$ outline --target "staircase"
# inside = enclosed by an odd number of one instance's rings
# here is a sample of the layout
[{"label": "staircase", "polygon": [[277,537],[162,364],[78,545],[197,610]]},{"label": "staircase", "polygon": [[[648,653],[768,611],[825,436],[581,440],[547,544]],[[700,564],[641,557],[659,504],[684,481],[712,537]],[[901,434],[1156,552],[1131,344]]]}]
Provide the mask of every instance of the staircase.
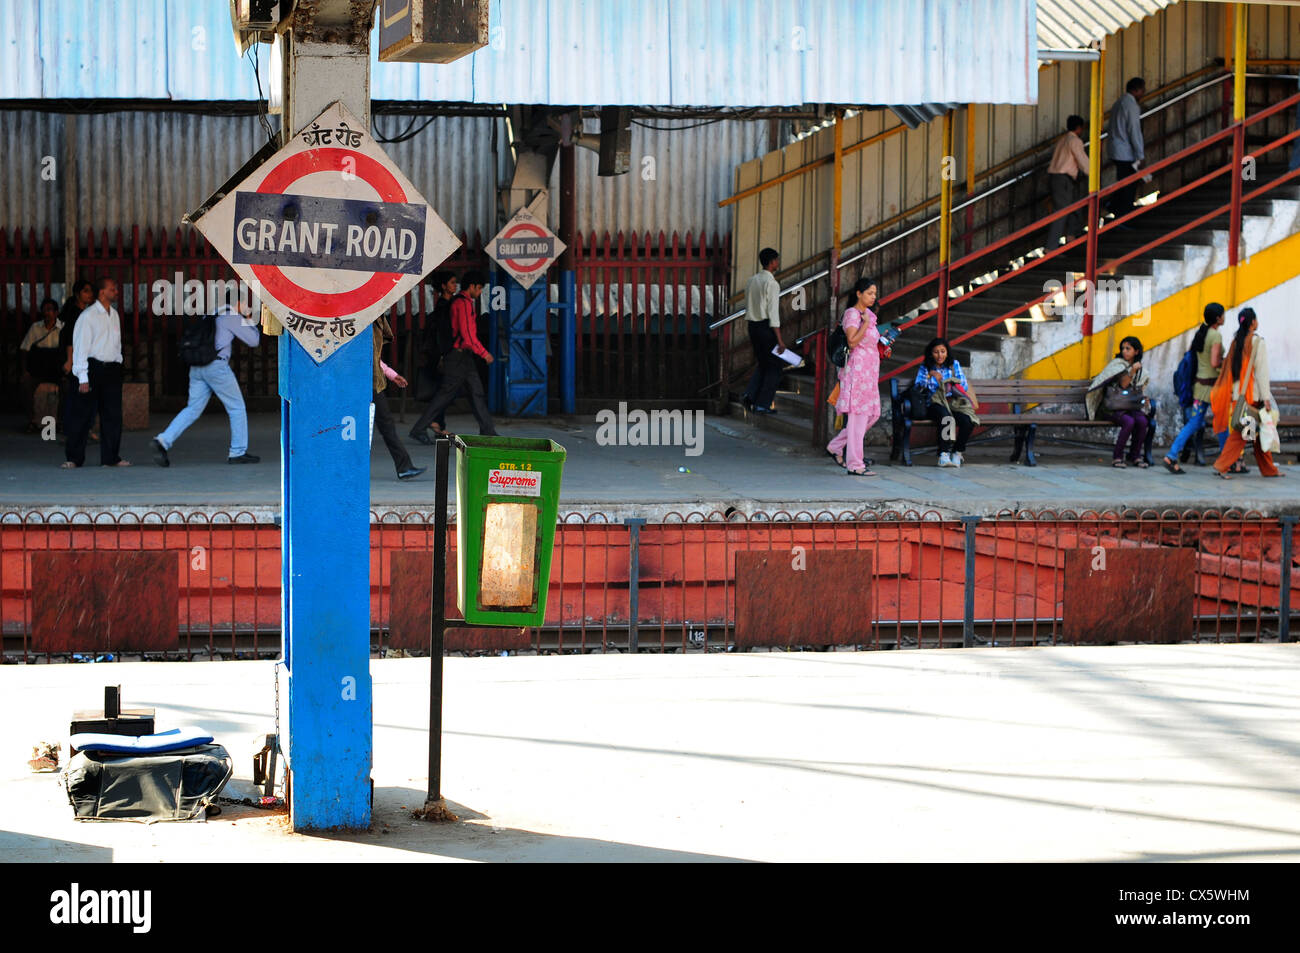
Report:
[{"label": "staircase", "polygon": [[[1047,225],[1031,228],[1022,222],[1002,229],[1028,229],[1024,235],[985,254],[962,255],[958,236],[953,256],[962,264],[951,269],[947,337],[954,342],[954,353],[974,379],[1016,376],[1034,362],[1081,340],[1081,300],[1077,312],[1025,306],[1043,301],[1048,280],[1068,287],[1086,272],[1086,241],[1043,262]],[[1097,260],[1099,288],[1109,281],[1143,291],[1141,300],[1125,302],[1124,314],[1135,313],[1228,267],[1229,216],[1226,211],[1170,238],[1173,233],[1231,202],[1228,171],[1128,220],[1125,227],[1107,226],[1100,237]],[[814,443],[814,349],[822,347],[822,336],[809,338],[808,369],[785,374],[773,416],[747,414],[737,400],[729,403],[730,412],[763,430]],[[937,272],[917,281],[924,271],[912,264],[890,276],[869,259],[841,271],[841,287],[847,287],[863,273],[879,274],[884,296],[877,310],[882,323],[906,322],[937,309]],[[1242,205],[1240,260],[1300,230],[1300,180],[1293,179]],[[1186,157],[1155,172],[1154,182],[1138,184],[1139,206],[1186,187],[1214,169],[1231,167],[1231,137],[1186,151]],[[934,313],[905,330],[881,368],[882,380],[895,375],[908,382],[927,343],[937,333]],[[1294,129],[1294,106],[1246,127],[1245,148],[1248,154]],[[1291,144],[1287,143],[1262,155],[1243,192],[1256,190],[1286,173]],[[811,332],[825,323],[827,281],[819,281],[822,305],[811,308],[814,315],[781,313],[786,334]],[[733,392],[742,391],[752,367],[737,364],[730,382]],[[1094,334],[1124,315],[1107,316],[1099,312],[1094,321]],[[1292,95],[1293,85],[1271,92],[1270,103],[1278,103]],[[998,278],[1000,283],[965,300],[955,299]],[[1150,244],[1149,249],[1113,268],[1107,264]],[[919,286],[900,295],[890,283]],[[834,370],[827,365],[827,391],[834,384]]]},{"label": "staircase", "polygon": [[728,404],[729,414],[734,418],[740,418],[762,430],[783,437],[792,438],[805,446],[813,443],[813,429],[815,377],[810,363],[804,367],[784,374],[777,392],[775,404],[776,414],[756,414],[746,410],[739,399],[733,400]]}]

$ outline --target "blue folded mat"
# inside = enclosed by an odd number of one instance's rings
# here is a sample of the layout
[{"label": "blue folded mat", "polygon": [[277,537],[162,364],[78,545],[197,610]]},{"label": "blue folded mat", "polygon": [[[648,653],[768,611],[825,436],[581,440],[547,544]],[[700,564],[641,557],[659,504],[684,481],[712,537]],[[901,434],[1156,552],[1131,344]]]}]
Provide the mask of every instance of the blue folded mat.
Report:
[{"label": "blue folded mat", "polygon": [[213,737],[202,728],[189,727],[136,737],[92,732],[73,734],[70,739],[70,746],[78,751],[129,754],[157,754],[185,749],[213,742]]}]

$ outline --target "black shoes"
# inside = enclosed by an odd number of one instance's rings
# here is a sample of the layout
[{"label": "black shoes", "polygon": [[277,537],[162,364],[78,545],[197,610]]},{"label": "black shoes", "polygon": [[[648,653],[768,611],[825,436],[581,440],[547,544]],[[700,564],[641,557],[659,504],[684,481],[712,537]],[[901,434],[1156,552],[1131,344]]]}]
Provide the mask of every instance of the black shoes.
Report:
[{"label": "black shoes", "polygon": [[413,479],[426,472],[427,467],[414,467],[401,472],[397,475],[399,480],[408,480]]},{"label": "black shoes", "polygon": [[169,459],[167,450],[163,447],[159,441],[155,438],[151,443],[153,454],[153,458],[156,464],[162,467],[169,467]]},{"label": "black shoes", "polygon": [[260,462],[260,457],[245,453],[238,457],[228,457],[228,463],[233,464],[255,464]]},{"label": "black shoes", "polygon": [[434,442],[432,438],[425,431],[411,431],[408,436],[413,440],[427,446],[432,446]]}]

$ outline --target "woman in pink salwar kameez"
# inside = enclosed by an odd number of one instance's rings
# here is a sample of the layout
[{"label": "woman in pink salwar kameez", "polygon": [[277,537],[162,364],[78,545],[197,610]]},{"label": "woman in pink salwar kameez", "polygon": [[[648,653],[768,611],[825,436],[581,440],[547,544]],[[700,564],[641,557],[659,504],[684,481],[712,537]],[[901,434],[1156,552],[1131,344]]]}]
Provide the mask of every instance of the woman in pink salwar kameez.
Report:
[{"label": "woman in pink salwar kameez", "polygon": [[844,367],[838,370],[840,392],[836,405],[837,412],[847,414],[847,424],[828,444],[827,451],[851,476],[876,476],[875,472],[867,468],[864,458],[864,442],[867,431],[882,416],[879,389],[880,358],[877,343],[879,339],[876,314],[870,309],[876,302],[878,290],[874,279],[862,278],[855,283],[848,296],[850,304],[842,319],[850,350]]}]

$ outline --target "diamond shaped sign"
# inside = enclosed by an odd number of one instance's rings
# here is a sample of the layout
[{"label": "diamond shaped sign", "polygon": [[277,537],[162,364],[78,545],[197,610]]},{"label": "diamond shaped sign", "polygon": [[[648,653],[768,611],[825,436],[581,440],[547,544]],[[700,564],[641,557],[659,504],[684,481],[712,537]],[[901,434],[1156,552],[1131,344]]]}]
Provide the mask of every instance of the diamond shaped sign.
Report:
[{"label": "diamond shaped sign", "polygon": [[453,252],[460,242],[351,113],[336,101],[194,224],[318,364],[364,330]]},{"label": "diamond shaped sign", "polygon": [[529,288],[539,277],[544,275],[549,267],[567,247],[544,223],[525,208],[521,208],[488,245],[488,254],[525,288]]}]

